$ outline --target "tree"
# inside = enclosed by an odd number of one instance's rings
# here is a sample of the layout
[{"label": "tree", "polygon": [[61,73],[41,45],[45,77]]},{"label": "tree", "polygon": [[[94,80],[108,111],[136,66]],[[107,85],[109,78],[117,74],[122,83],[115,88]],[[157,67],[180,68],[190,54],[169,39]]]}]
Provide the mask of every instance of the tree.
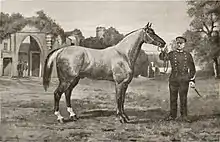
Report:
[{"label": "tree", "polygon": [[140,75],[146,77],[148,76],[148,69],[150,62],[148,58],[148,56],[145,52],[144,50],[140,50],[139,57],[138,55],[137,59],[135,63],[134,70],[134,77],[138,77]]},{"label": "tree", "polygon": [[8,37],[9,35],[18,31],[22,29],[27,23],[26,19],[19,13],[14,13],[10,15],[5,13],[1,12],[0,17],[0,40],[4,40],[3,39]]},{"label": "tree", "polygon": [[106,28],[104,35],[103,41],[106,47],[112,46],[115,45],[124,38],[123,34],[120,34],[115,28],[111,27],[107,29]]},{"label": "tree", "polygon": [[55,20],[54,20],[49,16],[45,13],[43,12],[45,11],[41,10],[36,12],[37,16],[32,16],[34,17],[27,18],[28,22],[28,24],[30,24],[34,26],[40,30],[42,32],[49,33],[53,35],[53,42],[57,36],[60,35],[62,39],[62,42],[66,41],[65,40],[65,36],[64,31],[59,24],[57,24]]},{"label": "tree", "polygon": [[82,44],[82,46],[89,48],[98,49],[102,49],[106,48],[106,47],[103,42],[101,38],[100,40],[98,37],[88,37],[90,38],[85,38],[87,39],[83,40],[81,44]]},{"label": "tree", "polygon": [[90,37],[83,40],[81,45],[89,48],[100,49],[102,49],[115,45],[124,38],[123,34],[120,34],[115,28],[111,27],[107,29],[103,27],[105,29],[104,31],[103,38],[97,37]]},{"label": "tree", "polygon": [[[191,28],[192,28],[190,32],[186,33],[185,34],[190,36],[194,38],[193,36],[196,35],[196,39],[191,41],[195,43],[196,44],[190,43],[195,47],[197,47],[197,52],[201,52],[196,55],[204,56],[206,58],[208,57],[212,59],[214,65],[215,73],[215,77],[218,77],[219,75],[218,61],[217,58],[219,56],[220,50],[215,48],[219,48],[219,44],[217,40],[216,39],[216,31],[215,29],[218,23],[220,18],[216,13],[216,6],[218,2],[216,1],[201,0],[197,1],[193,0],[191,1],[187,1],[188,6],[189,4],[188,15],[193,19],[190,24]],[[198,45],[202,46],[206,46],[206,48],[200,47],[196,46]],[[207,54],[202,54],[200,53],[204,53],[203,49],[204,51],[205,49],[206,53]],[[199,33],[200,35],[197,34]],[[200,43],[197,42],[199,41]]]},{"label": "tree", "polygon": [[39,29],[42,32],[49,33],[53,35],[53,39],[55,39],[59,34],[62,38],[64,42],[65,37],[64,35],[64,31],[61,27],[61,26],[57,24],[55,20],[54,20],[46,14],[45,14],[43,10],[36,12],[37,16],[35,16],[27,18],[23,17],[24,16],[19,13],[14,13],[10,15],[5,13],[1,12],[0,17],[0,40],[1,40],[8,37],[11,34],[17,32],[21,30],[28,24],[32,25]]}]

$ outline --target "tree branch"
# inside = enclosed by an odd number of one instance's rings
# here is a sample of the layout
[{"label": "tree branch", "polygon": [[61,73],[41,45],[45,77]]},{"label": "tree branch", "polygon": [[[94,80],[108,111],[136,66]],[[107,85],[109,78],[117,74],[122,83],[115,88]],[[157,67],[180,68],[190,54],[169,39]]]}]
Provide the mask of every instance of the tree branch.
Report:
[{"label": "tree branch", "polygon": [[201,32],[206,34],[207,36],[208,34],[208,32],[203,29],[199,29],[199,30],[194,31],[197,32]]},{"label": "tree branch", "polygon": [[213,16],[213,14],[209,15],[211,16],[211,28],[210,32],[213,32],[215,26],[214,25],[215,21],[214,23]]},{"label": "tree branch", "polygon": [[203,25],[207,31],[207,33],[210,33],[210,31],[208,27],[205,23],[204,21],[203,24]]}]

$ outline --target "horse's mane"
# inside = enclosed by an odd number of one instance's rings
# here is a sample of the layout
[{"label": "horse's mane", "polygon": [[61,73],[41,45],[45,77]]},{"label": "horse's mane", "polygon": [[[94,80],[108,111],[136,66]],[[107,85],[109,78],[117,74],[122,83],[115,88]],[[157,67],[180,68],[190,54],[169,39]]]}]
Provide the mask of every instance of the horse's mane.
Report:
[{"label": "horse's mane", "polygon": [[137,29],[128,33],[124,36],[124,38],[133,33],[143,28],[138,28],[140,29]]}]

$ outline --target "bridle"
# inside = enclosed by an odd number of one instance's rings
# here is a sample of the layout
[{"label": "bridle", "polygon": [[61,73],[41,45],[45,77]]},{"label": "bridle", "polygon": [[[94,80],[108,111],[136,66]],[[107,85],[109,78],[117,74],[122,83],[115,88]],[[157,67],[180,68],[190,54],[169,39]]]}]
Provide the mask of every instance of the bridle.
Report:
[{"label": "bridle", "polygon": [[[146,39],[146,35],[149,40],[148,43],[153,43],[154,42],[154,38],[151,37],[147,31],[148,30],[146,29],[151,27],[151,24],[148,23],[144,29],[143,27],[144,31],[144,39]],[[168,69],[169,63],[169,61],[165,60],[163,60],[163,63],[164,73],[166,73]],[[162,53],[164,52],[166,51],[164,51],[161,49],[160,49],[159,45],[157,49],[157,50]]]},{"label": "bridle", "polygon": [[147,29],[151,27],[151,24],[147,23],[149,24],[144,28],[143,27],[144,33],[143,31],[145,41],[147,36],[148,40],[148,42],[146,42],[150,44],[153,43],[155,41],[154,38],[151,37],[147,31]]}]

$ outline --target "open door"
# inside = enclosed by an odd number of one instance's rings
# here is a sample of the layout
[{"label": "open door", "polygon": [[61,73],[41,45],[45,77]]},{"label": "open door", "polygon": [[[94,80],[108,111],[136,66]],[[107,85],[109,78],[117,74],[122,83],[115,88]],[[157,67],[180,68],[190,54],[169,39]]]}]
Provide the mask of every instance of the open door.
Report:
[{"label": "open door", "polygon": [[40,53],[36,52],[32,52],[31,55],[31,61],[30,59],[31,63],[31,76],[38,77],[39,77],[40,67]]},{"label": "open door", "polygon": [[3,76],[11,76],[12,64],[12,58],[3,58]]}]

